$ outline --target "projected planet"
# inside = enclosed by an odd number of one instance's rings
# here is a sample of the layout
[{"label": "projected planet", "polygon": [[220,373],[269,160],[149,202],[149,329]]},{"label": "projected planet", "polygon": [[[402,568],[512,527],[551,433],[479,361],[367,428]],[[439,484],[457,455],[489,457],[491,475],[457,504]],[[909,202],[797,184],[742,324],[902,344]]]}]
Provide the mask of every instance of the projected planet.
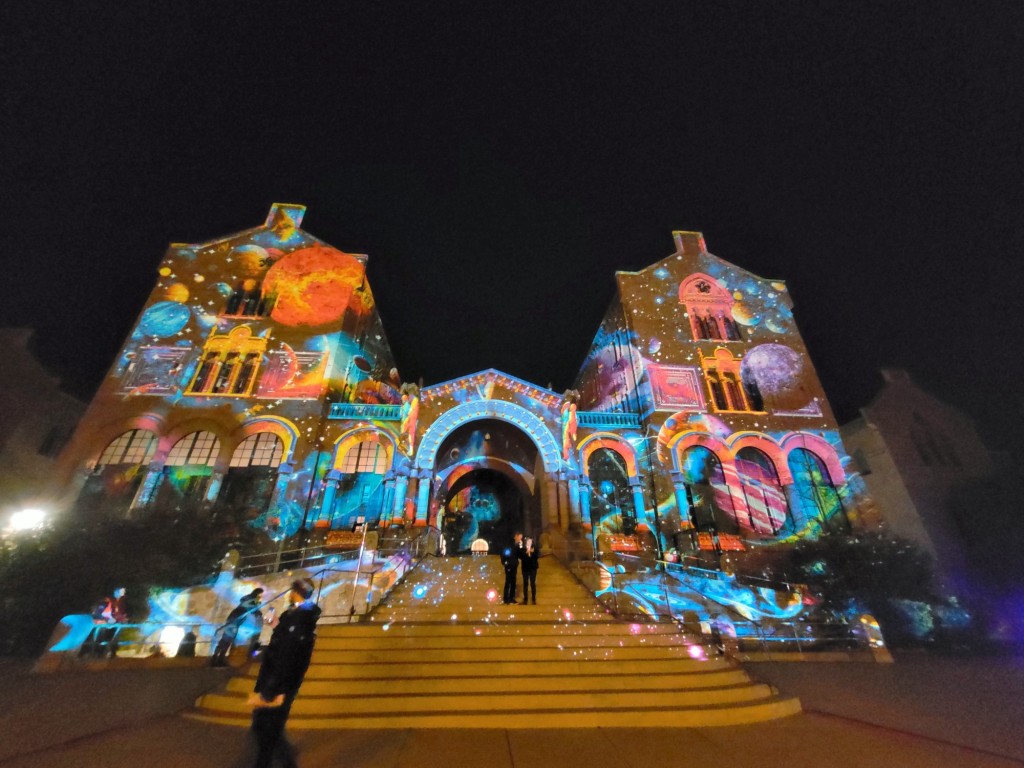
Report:
[{"label": "projected planet", "polygon": [[741,364],[742,379],[755,381],[765,401],[778,410],[796,410],[808,404],[811,399],[810,388],[812,369],[804,357],[784,345],[771,343],[757,346],[746,355]]},{"label": "projected planet", "polygon": [[267,251],[259,246],[250,244],[237,247],[230,254],[240,276],[256,276],[261,274],[268,264],[269,256]]},{"label": "projected planet", "polygon": [[158,337],[170,336],[182,330],[190,319],[190,310],[182,304],[174,301],[163,301],[155,304],[145,311],[137,327],[138,332],[144,335]]},{"label": "projected planet", "polygon": [[756,325],[761,321],[761,317],[750,307],[743,303],[737,303],[732,308],[732,315],[736,322],[746,326],[752,326]]},{"label": "projected planet", "polygon": [[190,294],[188,288],[184,285],[180,283],[174,283],[167,287],[165,294],[166,299],[173,302],[184,303],[189,299]]},{"label": "projected planet", "polygon": [[295,327],[315,328],[338,322],[349,308],[361,315],[369,309],[368,291],[362,293],[355,291],[363,282],[363,265],[353,256],[322,245],[316,245],[295,251],[276,262],[267,273],[264,283],[264,294],[276,297],[271,315],[274,320],[284,325]]}]

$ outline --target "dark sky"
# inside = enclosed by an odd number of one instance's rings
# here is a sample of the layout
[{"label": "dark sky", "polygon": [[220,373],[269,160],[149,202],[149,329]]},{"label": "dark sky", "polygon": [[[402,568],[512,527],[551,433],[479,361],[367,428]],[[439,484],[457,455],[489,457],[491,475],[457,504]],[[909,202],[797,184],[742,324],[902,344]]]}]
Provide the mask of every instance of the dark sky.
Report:
[{"label": "dark sky", "polygon": [[5,284],[0,324],[36,327],[38,356],[79,396],[90,397],[146,298],[167,243],[201,241],[260,224],[273,200],[308,204],[304,228],[345,251],[370,253],[370,277],[402,375],[434,382],[491,366],[561,390],[570,384],[612,295],[614,269],[642,269],[672,252],[671,229],[701,229],[712,252],[765,277],[788,281],[797,318],[836,412],[847,419],[876,392],[880,365],[905,366],[925,388],[973,414],[997,448],[1024,430],[1021,303],[1024,247],[1024,3],[752,2],[731,3],[543,3],[325,3],[316,15],[293,3],[188,3],[5,4],[0,14],[0,180],[6,236],[0,243]]}]

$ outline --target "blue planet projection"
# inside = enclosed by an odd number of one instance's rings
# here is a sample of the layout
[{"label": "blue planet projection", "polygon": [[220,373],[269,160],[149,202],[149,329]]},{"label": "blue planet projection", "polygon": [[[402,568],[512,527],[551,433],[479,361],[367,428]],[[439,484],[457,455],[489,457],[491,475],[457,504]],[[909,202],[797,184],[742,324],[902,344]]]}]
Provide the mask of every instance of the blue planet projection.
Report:
[{"label": "blue planet projection", "polygon": [[145,311],[136,329],[139,333],[146,336],[163,337],[174,335],[183,329],[190,319],[190,312],[188,308],[180,303],[172,301],[163,301],[155,304]]}]

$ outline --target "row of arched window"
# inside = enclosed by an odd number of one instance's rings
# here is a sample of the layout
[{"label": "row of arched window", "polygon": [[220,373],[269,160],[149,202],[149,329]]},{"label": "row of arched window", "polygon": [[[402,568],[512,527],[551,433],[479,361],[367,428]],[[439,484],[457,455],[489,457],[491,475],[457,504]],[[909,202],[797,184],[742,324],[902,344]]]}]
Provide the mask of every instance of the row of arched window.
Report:
[{"label": "row of arched window", "polygon": [[[765,538],[786,536],[796,532],[795,519],[816,521],[824,530],[849,530],[849,524],[837,490],[824,461],[815,453],[804,448],[793,449],[788,455],[788,467],[793,483],[788,497],[773,461],[765,452],[753,447],[745,447],[736,452],[735,465],[740,495],[735,494],[727,481],[722,463],[712,450],[702,446],[692,446],[683,452],[681,464],[684,490],[691,522],[698,532],[720,533]],[[589,479],[592,522],[597,528],[610,532],[632,533],[636,523],[626,461],[619,452],[611,448],[599,448],[589,455],[586,470]]]}]

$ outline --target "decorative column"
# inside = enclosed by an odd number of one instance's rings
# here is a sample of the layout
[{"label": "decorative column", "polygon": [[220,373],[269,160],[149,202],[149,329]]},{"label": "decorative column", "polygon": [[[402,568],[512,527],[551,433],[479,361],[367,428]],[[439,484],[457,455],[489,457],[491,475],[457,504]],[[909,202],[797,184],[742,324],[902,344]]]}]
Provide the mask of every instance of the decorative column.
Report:
[{"label": "decorative column", "polygon": [[381,505],[378,517],[377,524],[379,526],[390,520],[390,516],[394,503],[394,495],[396,482],[394,472],[390,470],[385,474],[384,483],[384,488]]},{"label": "decorative column", "polygon": [[336,497],[342,475],[338,470],[332,469],[325,477],[325,484],[324,493],[321,505],[320,514],[325,516],[329,522],[333,523],[333,516]]},{"label": "decorative column", "polygon": [[432,473],[428,470],[424,470],[419,480],[416,509],[416,515],[414,525],[417,527],[426,527],[429,510],[430,493],[432,484]]},{"label": "decorative column", "polygon": [[635,476],[628,478],[630,488],[632,492],[637,528],[638,531],[649,531],[650,527],[644,504],[642,483],[639,477]]},{"label": "decorative column", "polygon": [[[808,521],[804,512],[798,490],[795,483],[781,486],[786,498],[790,513],[793,519],[795,531],[799,532],[808,525]],[[821,525],[824,527],[824,520]]]},{"label": "decorative column", "polygon": [[558,481],[558,502],[557,506],[558,514],[558,524],[561,531],[567,528],[566,518],[568,518],[569,500],[568,482],[565,478],[564,474],[560,473]]},{"label": "decorative column", "polygon": [[568,481],[569,501],[569,515],[568,524],[579,523],[581,514],[580,499],[580,484],[577,476],[570,476]]},{"label": "decorative column", "polygon": [[545,489],[545,508],[547,522],[554,524],[561,530],[565,530],[561,525],[558,515],[558,505],[557,494],[556,475],[545,475],[544,481]]},{"label": "decorative column", "polygon": [[680,521],[680,527],[684,529],[693,527],[693,522],[687,497],[684,476],[682,472],[672,472],[670,475],[674,490]]},{"label": "decorative column", "polygon": [[399,524],[403,522],[404,514],[404,504],[407,494],[409,477],[406,475],[398,475],[395,480],[394,501],[392,511],[392,524]]},{"label": "decorative column", "polygon": [[583,477],[579,482],[580,522],[584,530],[592,530],[591,509],[590,505],[591,499],[591,487],[587,478]]},{"label": "decorative column", "polygon": [[134,498],[129,508],[130,512],[144,507],[151,503],[154,499],[164,472],[164,466],[163,462],[152,462],[148,467],[146,473]]}]

